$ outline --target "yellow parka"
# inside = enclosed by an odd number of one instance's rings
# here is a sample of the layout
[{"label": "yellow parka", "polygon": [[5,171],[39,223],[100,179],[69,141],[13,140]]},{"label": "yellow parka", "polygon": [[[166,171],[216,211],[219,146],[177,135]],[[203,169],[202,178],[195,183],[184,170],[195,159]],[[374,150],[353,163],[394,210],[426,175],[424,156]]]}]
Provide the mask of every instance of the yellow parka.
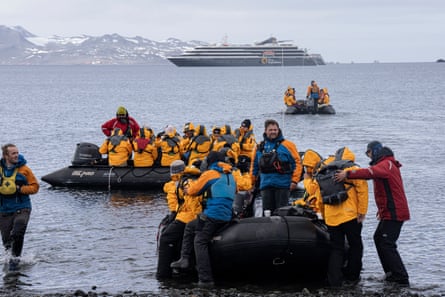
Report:
[{"label": "yellow parka", "polygon": [[286,91],[284,95],[284,102],[286,106],[292,106],[296,104],[297,104],[297,102],[295,96],[295,89],[289,86]]},{"label": "yellow parka", "polygon": [[98,151],[102,154],[108,154],[108,164],[111,166],[126,166],[128,161],[131,157],[133,148],[128,138],[123,135],[122,131],[117,127],[113,132],[113,134],[104,141]]},{"label": "yellow parka", "polygon": [[171,163],[176,160],[181,160],[180,147],[180,143],[181,139],[179,135],[176,133],[176,129],[172,126],[168,126],[165,131],[163,135],[159,136],[156,140],[156,148],[160,148],[161,154],[161,166],[170,166]]},{"label": "yellow parka", "polygon": [[317,152],[311,149],[307,149],[303,155],[302,164],[306,173],[303,181],[303,185],[305,190],[304,196],[300,199],[294,201],[293,205],[305,205],[310,207],[316,211],[316,212],[320,212],[320,209],[318,208],[316,196],[315,194],[317,190],[318,185],[314,179],[313,174],[320,162],[322,158]]},{"label": "yellow parka", "polygon": [[[353,179],[351,180],[346,179],[345,182],[347,183],[352,185],[347,192],[348,198],[340,204],[336,205],[323,204],[323,201],[320,193],[320,189],[318,186],[315,194],[317,198],[317,204],[319,209],[320,209],[326,224],[329,226],[337,226],[353,219],[357,218],[359,214],[366,215],[368,207],[368,185],[366,180]],[[342,152],[341,159],[346,160],[355,161],[355,154],[346,147],[336,152]],[[348,171],[358,168],[358,165],[344,169]]]},{"label": "yellow parka", "polygon": [[221,136],[220,136],[213,142],[212,151],[219,151],[224,147],[228,147],[235,153],[234,160],[236,165],[238,162],[238,157],[240,153],[240,146],[234,135],[232,133],[231,128],[229,125],[225,125],[221,127]]},{"label": "yellow parka", "polygon": [[154,137],[152,129],[147,127],[141,127],[138,135],[132,143],[133,147],[133,162],[135,167],[149,167],[153,165],[157,158],[158,154],[157,149],[154,144]]},{"label": "yellow parka", "polygon": [[240,128],[235,130],[234,135],[240,147],[239,156],[247,156],[252,160],[253,160],[255,152],[256,144],[257,146],[255,136],[253,132],[253,125],[252,123],[248,129],[249,130],[240,129]]},{"label": "yellow parka", "polygon": [[211,150],[212,142],[210,138],[207,134],[206,129],[204,125],[197,125],[195,130],[195,134],[188,144],[184,153],[184,159],[186,159],[188,165],[192,165],[195,161],[200,160],[204,160]]},{"label": "yellow parka", "polygon": [[175,219],[184,223],[187,223],[195,219],[202,211],[202,196],[185,195],[183,191],[183,187],[180,183],[182,179],[184,173],[188,174],[188,168],[187,166],[183,174],[175,174],[171,176],[171,181],[165,183],[163,189],[167,196],[166,196],[168,207],[171,212],[176,212],[177,214]]},{"label": "yellow parka", "polygon": [[320,90],[320,97],[318,101],[318,104],[323,104],[327,105],[330,104],[330,98],[329,94],[327,90],[327,88],[324,88]]}]

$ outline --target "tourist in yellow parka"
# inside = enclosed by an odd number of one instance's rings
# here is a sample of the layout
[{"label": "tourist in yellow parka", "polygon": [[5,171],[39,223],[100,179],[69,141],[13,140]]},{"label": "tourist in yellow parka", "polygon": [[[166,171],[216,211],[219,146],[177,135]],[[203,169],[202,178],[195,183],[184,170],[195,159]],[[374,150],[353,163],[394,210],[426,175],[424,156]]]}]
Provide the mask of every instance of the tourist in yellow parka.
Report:
[{"label": "tourist in yellow parka", "polygon": [[302,160],[302,165],[304,168],[304,176],[303,183],[305,191],[304,197],[293,202],[294,205],[303,205],[311,207],[315,212],[320,212],[319,206],[317,203],[316,195],[315,194],[318,188],[318,184],[316,182],[314,178],[314,174],[322,159],[321,155],[312,149],[305,150]]},{"label": "tourist in yellow parka", "polygon": [[150,128],[145,126],[141,128],[137,137],[133,140],[132,144],[134,152],[133,155],[133,163],[135,167],[149,167],[153,166],[157,158],[158,154],[157,149],[154,144],[154,139],[153,130]]},{"label": "tourist in yellow parka", "polygon": [[206,129],[204,125],[197,125],[195,131],[194,135],[190,142],[186,148],[184,153],[183,158],[188,165],[192,165],[199,161],[203,161],[209,153],[211,149],[212,143],[211,138],[207,134]]},{"label": "tourist in yellow parka", "polygon": [[238,158],[238,163],[234,165],[236,165],[243,173],[251,170],[252,161],[254,157],[256,145],[257,145],[254,133],[253,132],[253,125],[249,119],[244,119],[239,128],[235,130],[234,135],[236,139],[239,144],[240,150]]},{"label": "tourist in yellow parka", "polygon": [[161,158],[161,166],[170,166],[174,160],[181,160],[181,151],[180,147],[181,137],[177,133],[175,127],[169,125],[166,127],[164,132],[159,134],[158,135],[155,143],[157,148],[160,148]]},{"label": "tourist in yellow parka", "polygon": [[327,88],[324,88],[320,89],[320,97],[318,101],[318,104],[322,105],[326,105],[330,104],[330,97]]},{"label": "tourist in yellow parka", "polygon": [[[344,281],[355,283],[360,280],[360,274],[362,267],[363,245],[361,235],[362,226],[368,207],[368,185],[366,180],[355,180],[345,180],[345,189],[347,189],[347,199],[337,204],[327,204],[323,202],[320,188],[316,190],[317,203],[322,213],[330,235],[331,251],[328,267],[328,282],[330,286],[337,287],[341,286]],[[346,147],[344,147],[336,151],[334,163],[337,160],[346,160],[355,161],[355,154]],[[347,253],[347,266],[343,268],[344,262],[345,248],[345,238],[350,246]],[[352,170],[360,167],[355,165],[343,170]]]},{"label": "tourist in yellow parka", "polygon": [[108,154],[108,164],[111,166],[128,166],[127,161],[131,158],[132,152],[132,146],[129,140],[123,133],[119,128],[115,128],[111,136],[106,139],[101,146],[99,150],[101,154]]},{"label": "tourist in yellow parka", "polygon": [[293,106],[297,104],[296,98],[295,95],[295,89],[290,86],[289,85],[284,95],[284,102],[286,106]]},{"label": "tourist in yellow parka", "polygon": [[185,163],[181,160],[176,160],[170,165],[171,180],[165,184],[163,189],[166,194],[167,202],[170,213],[167,225],[162,232],[159,241],[159,250],[157,271],[156,275],[158,279],[164,279],[172,277],[171,263],[179,259],[183,235],[186,224],[195,219],[202,211],[202,196],[191,196],[184,193],[183,187],[188,183],[189,179],[195,179],[199,177],[200,173],[199,169],[192,167],[185,167]]}]

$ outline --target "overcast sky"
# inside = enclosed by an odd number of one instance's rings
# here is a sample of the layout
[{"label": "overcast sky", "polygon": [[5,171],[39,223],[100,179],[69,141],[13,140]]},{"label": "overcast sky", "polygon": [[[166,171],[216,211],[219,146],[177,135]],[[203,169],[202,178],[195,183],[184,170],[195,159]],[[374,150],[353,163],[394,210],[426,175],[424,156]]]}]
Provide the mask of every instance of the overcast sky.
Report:
[{"label": "overcast sky", "polygon": [[0,25],[15,26],[20,25],[32,33],[40,37],[86,35],[99,36],[105,34],[117,33],[127,37],[139,36],[158,41],[173,37],[183,40],[199,40],[212,43],[221,42],[226,35],[230,43],[250,43],[274,36],[281,40],[292,40],[301,47],[306,48],[313,53],[320,53],[327,62],[372,62],[376,60],[382,62],[429,62],[445,57],[445,0],[277,0],[273,1],[255,0],[100,0],[1,0],[0,5]]}]

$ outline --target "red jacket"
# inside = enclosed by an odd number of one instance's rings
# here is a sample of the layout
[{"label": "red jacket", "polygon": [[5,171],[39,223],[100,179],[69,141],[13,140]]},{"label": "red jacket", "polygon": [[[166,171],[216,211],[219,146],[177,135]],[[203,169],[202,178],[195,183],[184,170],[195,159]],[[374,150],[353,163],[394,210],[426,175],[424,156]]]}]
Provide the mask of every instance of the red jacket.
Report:
[{"label": "red jacket", "polygon": [[[127,137],[134,138],[138,135],[140,127],[136,120],[130,116],[128,116],[128,124],[124,124],[120,122],[117,118],[114,118],[106,122],[102,125],[102,129],[103,133],[107,136],[110,136],[112,132],[113,132],[115,128],[119,128]],[[128,126],[130,126],[132,135],[129,135],[125,134],[126,131]]]},{"label": "red jacket", "polygon": [[382,220],[386,220],[405,221],[410,219],[408,204],[404,189],[400,170],[401,164],[395,159],[391,150],[384,147],[383,149],[383,156],[373,165],[368,168],[358,169],[348,171],[347,178],[352,179],[373,179],[375,201],[378,209],[378,217]]}]

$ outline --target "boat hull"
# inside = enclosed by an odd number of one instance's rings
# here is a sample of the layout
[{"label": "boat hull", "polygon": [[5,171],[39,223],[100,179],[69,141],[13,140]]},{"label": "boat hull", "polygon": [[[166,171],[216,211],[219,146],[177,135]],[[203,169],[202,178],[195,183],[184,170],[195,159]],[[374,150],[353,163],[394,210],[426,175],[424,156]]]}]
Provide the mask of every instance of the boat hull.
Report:
[{"label": "boat hull", "polygon": [[332,105],[323,105],[319,106],[317,111],[313,112],[313,110],[307,106],[305,105],[298,105],[296,106],[290,106],[286,107],[285,114],[327,114],[332,115],[337,113]]},{"label": "boat hull", "polygon": [[184,57],[181,56],[177,57],[169,57],[168,60],[179,67],[249,67],[254,66],[261,67],[284,66],[307,66],[326,65],[320,56],[320,58],[311,56],[288,57],[282,58],[278,56],[270,58],[258,57],[243,57],[239,58],[229,57],[225,58],[221,57],[216,58],[200,57]]},{"label": "boat hull", "polygon": [[135,189],[152,189],[162,187],[165,182],[169,181],[170,177],[170,171],[169,167],[112,167],[104,165],[96,165],[94,166],[84,165],[66,167],[46,175],[41,178],[44,182],[56,187],[83,188],[122,189],[122,188]]},{"label": "boat hull", "polygon": [[326,274],[330,249],[329,236],[325,226],[319,221],[315,221],[306,217],[298,216],[273,216],[271,217],[259,217],[242,219],[226,228],[214,238],[210,250],[213,273],[217,279],[232,280],[286,279],[290,278],[296,280],[300,279],[317,280],[323,279]]}]

